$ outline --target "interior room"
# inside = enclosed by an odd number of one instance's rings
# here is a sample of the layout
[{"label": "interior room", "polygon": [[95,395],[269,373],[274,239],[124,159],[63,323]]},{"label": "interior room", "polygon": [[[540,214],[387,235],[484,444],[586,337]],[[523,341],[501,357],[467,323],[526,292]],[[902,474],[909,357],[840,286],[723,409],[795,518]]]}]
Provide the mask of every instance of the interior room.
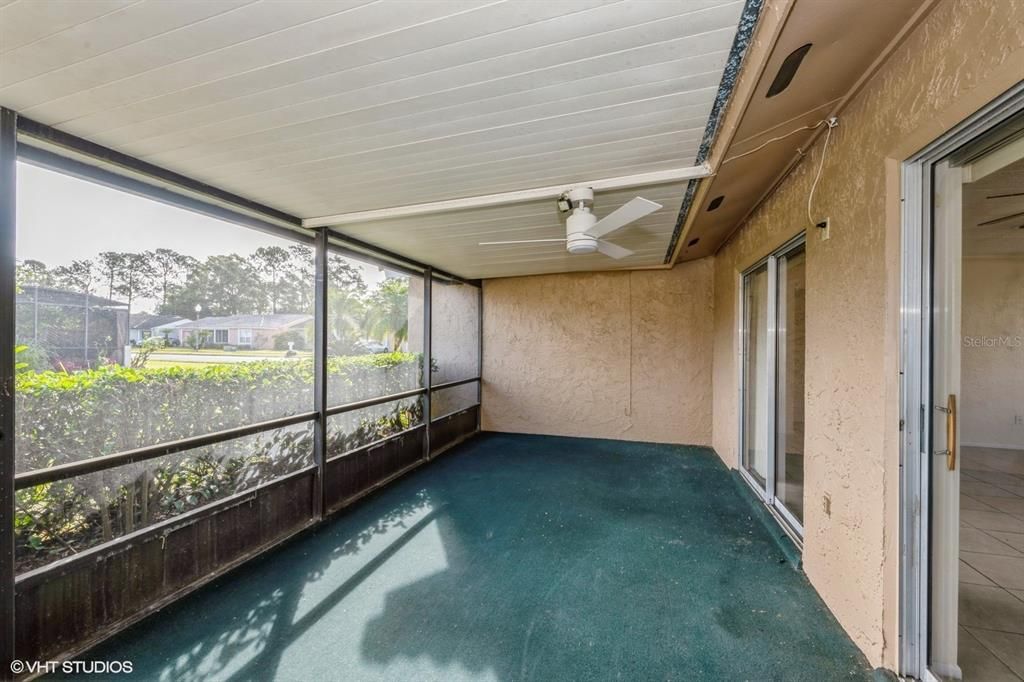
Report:
[{"label": "interior room", "polygon": [[1010,0],[468,0],[0,0],[0,301],[0,657],[0,679],[279,680],[1024,680],[1024,80],[1024,4]]},{"label": "interior room", "polygon": [[964,184],[963,206],[962,335],[961,383],[962,411],[959,554],[961,561],[959,580],[960,663],[965,679],[1020,679],[1019,652],[1024,641],[1024,588],[1020,579],[1024,572],[1024,418],[1019,414],[1024,403],[1024,305],[1024,222],[1024,161],[1018,160]]}]

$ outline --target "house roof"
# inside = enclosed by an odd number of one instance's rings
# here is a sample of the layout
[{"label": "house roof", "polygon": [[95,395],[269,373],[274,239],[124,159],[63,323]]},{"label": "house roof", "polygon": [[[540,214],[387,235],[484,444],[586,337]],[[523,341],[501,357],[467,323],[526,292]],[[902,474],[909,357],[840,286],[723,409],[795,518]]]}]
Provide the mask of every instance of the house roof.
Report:
[{"label": "house roof", "polygon": [[213,316],[201,318],[195,321],[180,325],[179,328],[186,329],[219,329],[230,328],[253,329],[277,329],[291,327],[313,321],[313,316],[306,314],[261,314],[253,315]]},{"label": "house roof", "polygon": [[130,316],[130,329],[153,329],[170,325],[181,326],[175,323],[190,322],[184,317],[173,315],[155,315],[147,313],[137,313]]}]

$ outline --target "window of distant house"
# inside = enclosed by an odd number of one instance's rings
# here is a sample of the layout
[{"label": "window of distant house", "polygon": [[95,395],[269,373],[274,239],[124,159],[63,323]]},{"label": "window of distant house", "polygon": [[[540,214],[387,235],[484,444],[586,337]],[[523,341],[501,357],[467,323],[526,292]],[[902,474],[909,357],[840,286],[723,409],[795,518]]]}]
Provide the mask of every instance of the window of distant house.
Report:
[{"label": "window of distant house", "polygon": [[219,344],[228,344],[228,330],[224,329],[218,329],[214,331],[214,343]]},{"label": "window of distant house", "polygon": [[253,342],[253,335],[251,329],[239,329],[238,332],[238,345],[251,346]]}]

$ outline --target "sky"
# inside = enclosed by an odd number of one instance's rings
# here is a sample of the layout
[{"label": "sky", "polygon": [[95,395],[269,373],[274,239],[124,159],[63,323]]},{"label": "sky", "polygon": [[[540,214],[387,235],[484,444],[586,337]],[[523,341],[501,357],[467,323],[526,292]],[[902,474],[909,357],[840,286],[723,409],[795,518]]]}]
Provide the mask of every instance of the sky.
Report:
[{"label": "sky", "polygon": [[[168,248],[201,260],[211,255],[232,254],[247,256],[262,246],[289,246],[294,242],[152,200],[21,162],[18,166],[17,223],[17,258],[22,261],[31,259],[42,261],[51,269],[75,260],[93,258],[103,251],[139,252],[159,248]],[[369,287],[384,279],[384,273],[376,266],[349,261],[359,269]],[[155,299],[141,299],[133,310],[154,310]]]}]

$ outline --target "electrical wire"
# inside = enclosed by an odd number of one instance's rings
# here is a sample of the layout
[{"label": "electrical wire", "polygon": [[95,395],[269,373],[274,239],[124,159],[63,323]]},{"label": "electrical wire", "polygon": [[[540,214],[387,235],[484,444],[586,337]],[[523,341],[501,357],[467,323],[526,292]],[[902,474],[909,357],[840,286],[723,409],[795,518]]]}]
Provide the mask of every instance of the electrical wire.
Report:
[{"label": "electrical wire", "polygon": [[827,122],[823,119],[812,125],[805,126],[798,128],[783,135],[771,138],[755,148],[741,154],[736,155],[723,160],[720,167],[732,161],[752,154],[775,142],[785,139],[797,133],[808,130],[813,130],[818,128]]},{"label": "electrical wire", "polygon": [[814,227],[815,222],[812,216],[812,202],[815,191],[821,176],[831,134],[831,130],[838,125],[838,120],[834,117],[825,121],[828,126],[824,143],[823,142],[822,154],[817,171],[808,196],[807,211],[809,222]]}]

